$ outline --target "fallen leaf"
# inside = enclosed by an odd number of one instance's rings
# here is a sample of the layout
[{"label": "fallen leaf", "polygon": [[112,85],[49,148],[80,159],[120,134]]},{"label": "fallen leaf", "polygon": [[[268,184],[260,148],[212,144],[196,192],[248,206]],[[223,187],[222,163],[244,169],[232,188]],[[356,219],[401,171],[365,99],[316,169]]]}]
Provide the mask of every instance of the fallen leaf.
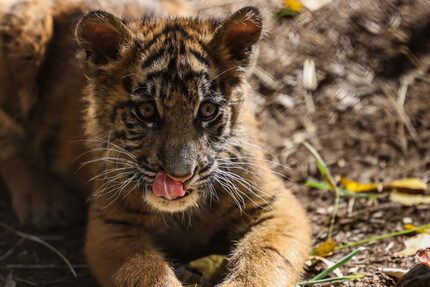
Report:
[{"label": "fallen leaf", "polygon": [[416,178],[407,178],[396,180],[386,183],[361,183],[350,179],[345,177],[341,177],[340,181],[343,186],[348,190],[352,192],[360,193],[365,192],[388,191],[399,191],[399,192],[416,194],[421,193],[425,193],[427,190],[427,184],[421,180]]},{"label": "fallen leaf", "polygon": [[[322,262],[329,268],[333,267],[336,263],[325,258],[320,256],[311,256],[310,259],[315,260],[321,261]],[[338,277],[342,277],[344,276],[340,269],[341,268],[337,268],[332,272]]]},{"label": "fallen leaf", "polygon": [[303,4],[298,0],[284,0],[284,4],[285,8],[289,9],[296,12],[299,12],[303,10]]},{"label": "fallen leaf", "polygon": [[393,268],[383,268],[382,271],[384,273],[395,280],[396,282],[399,281],[400,278],[408,272],[409,271],[405,269]]},{"label": "fallen leaf", "polygon": [[396,256],[400,256],[404,257],[411,256],[416,254],[418,250],[426,248],[430,246],[430,235],[428,234],[419,234],[415,236],[404,241],[405,247],[403,250],[394,254]]},{"label": "fallen leaf", "polygon": [[343,186],[348,190],[352,192],[358,192],[356,193],[367,192],[374,192],[382,190],[382,186],[381,184],[369,183],[362,183],[354,181],[345,177],[341,177],[340,181]]},{"label": "fallen leaf", "polygon": [[408,230],[412,230],[416,228],[416,226],[412,224],[404,224],[403,227],[403,229]]},{"label": "fallen leaf", "polygon": [[390,193],[390,201],[395,202],[405,206],[411,206],[423,204],[430,204],[430,196],[428,195],[423,195],[413,194],[403,193],[398,191],[394,191]]},{"label": "fallen leaf", "polygon": [[280,8],[275,10],[275,17],[278,19],[285,18],[289,18],[298,16],[303,9],[303,6],[300,0],[284,0],[284,6]]},{"label": "fallen leaf", "polygon": [[302,0],[303,5],[308,9],[311,11],[315,11],[332,2],[332,0]]},{"label": "fallen leaf", "polygon": [[324,257],[330,255],[334,251],[338,244],[338,243],[336,240],[332,239],[328,239],[320,244],[313,250],[312,254],[318,256]]},{"label": "fallen leaf", "polygon": [[219,255],[209,255],[211,256],[204,257],[190,262],[189,265],[193,268],[199,271],[205,278],[209,278],[216,274],[219,270],[221,268],[222,268],[225,262],[225,256]]},{"label": "fallen leaf", "polygon": [[418,228],[417,230],[417,226],[416,226],[412,224],[404,224],[404,226],[403,226],[405,230],[415,230],[416,233],[427,233],[427,229],[425,228]]},{"label": "fallen leaf", "polygon": [[407,193],[425,193],[427,190],[427,184],[421,180],[416,178],[403,178],[405,179],[401,179],[390,182],[386,184],[384,184],[384,190],[396,190],[400,192]]},{"label": "fallen leaf", "polygon": [[308,90],[313,91],[317,90],[317,85],[318,85],[317,81],[315,63],[314,59],[306,58],[304,62],[303,69],[303,87]]},{"label": "fallen leaf", "polygon": [[430,266],[430,245],[426,248],[418,250],[415,256],[415,257],[417,260],[418,261],[425,264],[425,265]]}]

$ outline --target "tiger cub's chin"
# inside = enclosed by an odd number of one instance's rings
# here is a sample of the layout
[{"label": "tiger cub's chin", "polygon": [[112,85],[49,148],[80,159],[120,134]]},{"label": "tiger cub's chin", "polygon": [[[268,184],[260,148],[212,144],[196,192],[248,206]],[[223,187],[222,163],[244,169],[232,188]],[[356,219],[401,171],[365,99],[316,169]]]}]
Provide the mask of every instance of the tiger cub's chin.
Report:
[{"label": "tiger cub's chin", "polygon": [[199,201],[200,197],[199,191],[196,189],[189,188],[184,196],[172,199],[168,199],[164,197],[156,196],[151,190],[147,190],[144,195],[144,199],[150,206],[156,210],[163,212],[173,213],[178,212],[182,212],[192,207],[193,206],[197,206],[197,202]]}]

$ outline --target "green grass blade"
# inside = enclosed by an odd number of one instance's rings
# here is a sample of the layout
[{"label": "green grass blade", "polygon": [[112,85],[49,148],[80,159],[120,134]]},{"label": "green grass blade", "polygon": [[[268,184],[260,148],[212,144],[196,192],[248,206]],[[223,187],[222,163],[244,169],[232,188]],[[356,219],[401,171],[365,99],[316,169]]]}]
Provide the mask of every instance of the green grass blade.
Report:
[{"label": "green grass blade", "polygon": [[[342,188],[338,188],[339,191],[342,196],[350,197],[355,198],[363,198],[374,199],[376,198],[380,195],[375,193],[371,193],[359,192],[361,193],[352,192],[346,189]],[[311,179],[307,180],[306,179],[305,185],[312,188],[323,190],[331,190],[330,186],[326,183],[324,182]]]},{"label": "green grass blade", "polygon": [[371,243],[389,238],[414,233],[418,231],[422,231],[425,230],[430,229],[430,223],[428,223],[417,227],[413,229],[403,230],[381,235],[373,236],[369,238],[341,245],[335,248],[336,251],[341,250],[347,248],[359,246],[366,244]]},{"label": "green grass blade", "polygon": [[336,282],[349,280],[360,279],[365,277],[365,275],[361,274],[357,274],[353,275],[344,276],[340,277],[328,278],[317,280],[312,280],[299,282],[296,286],[301,286],[312,285],[322,283],[331,283]]},{"label": "green grass blade", "polygon": [[344,265],[348,262],[360,252],[364,250],[365,249],[361,247],[351,252],[337,262],[337,263],[323,271],[311,279],[310,281],[313,281],[323,279],[325,278],[335,270],[338,268],[342,267]]},{"label": "green grass blade", "polygon": [[337,213],[339,208],[340,196],[340,192],[333,177],[330,172],[322,158],[313,146],[306,142],[303,142],[304,146],[309,150],[314,157],[316,161],[317,166],[324,180],[331,188],[331,189],[335,194],[335,199],[333,211],[330,222],[328,233],[328,239],[331,239],[333,234],[333,230]]}]

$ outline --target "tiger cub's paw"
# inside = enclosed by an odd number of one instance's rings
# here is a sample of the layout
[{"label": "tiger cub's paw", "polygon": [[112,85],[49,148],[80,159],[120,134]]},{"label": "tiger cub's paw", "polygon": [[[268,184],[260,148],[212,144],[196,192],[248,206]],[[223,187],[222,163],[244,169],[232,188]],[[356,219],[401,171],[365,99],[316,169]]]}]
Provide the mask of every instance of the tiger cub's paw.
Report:
[{"label": "tiger cub's paw", "polygon": [[150,287],[148,286],[155,287],[182,287],[182,285],[178,279],[174,276],[170,275],[163,278],[156,279],[150,274],[142,274],[142,277],[136,276],[133,272],[122,277],[121,274],[117,274],[115,282],[115,286],[122,287]]},{"label": "tiger cub's paw", "polygon": [[33,182],[27,182],[17,186],[11,187],[12,204],[16,214],[21,222],[26,225],[30,225],[40,229],[46,229],[54,227],[64,227],[80,219],[83,212],[82,204],[78,192],[74,192],[66,190],[59,183],[53,182],[44,182],[37,181]]},{"label": "tiger cub's paw", "polygon": [[[165,280],[162,281],[164,282],[160,282],[153,287],[182,287],[182,285],[178,279],[176,277],[172,276],[173,277],[170,277]],[[146,286],[148,285],[142,285],[142,287]]]},{"label": "tiger cub's paw", "polygon": [[215,286],[216,287],[258,287],[265,287],[263,286],[259,286],[262,284],[256,284],[258,285],[251,283],[253,282],[245,282],[233,280],[229,280],[225,281],[220,284]]},{"label": "tiger cub's paw", "polygon": [[218,287],[244,287],[246,286],[236,284],[232,282],[227,282],[223,283],[215,286]]}]

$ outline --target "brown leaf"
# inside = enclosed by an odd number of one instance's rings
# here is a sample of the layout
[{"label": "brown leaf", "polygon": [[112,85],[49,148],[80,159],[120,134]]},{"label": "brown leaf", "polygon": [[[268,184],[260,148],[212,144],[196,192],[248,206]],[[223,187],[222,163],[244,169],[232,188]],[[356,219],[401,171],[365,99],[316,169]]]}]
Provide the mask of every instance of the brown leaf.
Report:
[{"label": "brown leaf", "polygon": [[418,250],[415,256],[415,257],[418,261],[427,265],[428,266],[430,266],[430,245],[426,248]]},{"label": "brown leaf", "polygon": [[336,240],[332,239],[328,239],[320,244],[313,250],[312,254],[317,256],[321,256],[324,257],[329,255],[332,254],[336,247],[337,247],[338,243]]},{"label": "brown leaf", "polygon": [[405,257],[410,256],[411,256],[417,253],[417,250],[420,250],[425,248],[430,247],[430,235],[428,234],[422,233],[408,239],[404,241],[405,247],[404,249],[399,252],[397,252],[393,255]]},{"label": "brown leaf", "polygon": [[189,265],[193,268],[199,271],[205,278],[209,278],[216,274],[219,270],[221,268],[222,268],[225,261],[225,256],[219,255],[209,255],[211,256],[204,257],[190,262]]},{"label": "brown leaf", "polygon": [[381,184],[369,183],[360,183],[344,177],[341,177],[341,184],[348,190],[352,192],[358,192],[356,193],[365,192],[374,192],[379,191],[383,188]]},{"label": "brown leaf", "polygon": [[390,201],[398,203],[407,206],[411,206],[423,204],[430,204],[430,196],[428,195],[411,194],[399,192],[398,191],[394,191],[390,193]]},{"label": "brown leaf", "polygon": [[289,9],[296,12],[299,12],[303,10],[303,4],[298,0],[284,0],[284,4],[285,8]]},{"label": "brown leaf", "polygon": [[386,184],[384,184],[384,190],[396,190],[400,192],[407,193],[425,193],[427,190],[427,184],[421,180],[416,178],[405,178],[403,179],[395,180]]}]

